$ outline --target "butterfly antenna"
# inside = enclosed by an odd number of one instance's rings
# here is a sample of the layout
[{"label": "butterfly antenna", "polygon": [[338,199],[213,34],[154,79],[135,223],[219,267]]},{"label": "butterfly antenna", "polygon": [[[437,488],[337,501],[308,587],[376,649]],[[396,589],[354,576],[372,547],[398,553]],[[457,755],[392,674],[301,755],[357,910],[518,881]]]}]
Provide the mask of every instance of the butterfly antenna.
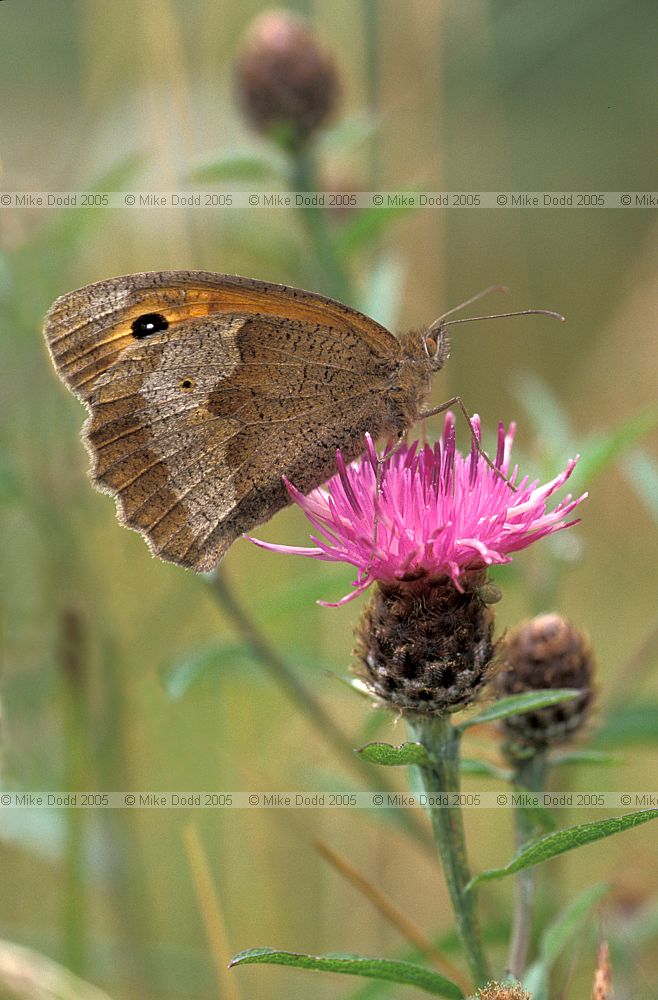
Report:
[{"label": "butterfly antenna", "polygon": [[442,325],[445,327],[458,324],[478,321],[529,315],[542,315],[551,317],[557,319],[561,322],[566,322],[566,317],[556,311],[541,309],[528,309],[526,310],[516,311],[487,315],[464,318],[450,321]]},{"label": "butterfly antenna", "polygon": [[506,286],[500,285],[491,285],[466,300],[460,304],[452,308],[443,314],[434,321],[429,328],[430,331],[443,325],[445,319],[457,312],[473,304],[491,293],[496,292],[506,293],[510,290]]}]

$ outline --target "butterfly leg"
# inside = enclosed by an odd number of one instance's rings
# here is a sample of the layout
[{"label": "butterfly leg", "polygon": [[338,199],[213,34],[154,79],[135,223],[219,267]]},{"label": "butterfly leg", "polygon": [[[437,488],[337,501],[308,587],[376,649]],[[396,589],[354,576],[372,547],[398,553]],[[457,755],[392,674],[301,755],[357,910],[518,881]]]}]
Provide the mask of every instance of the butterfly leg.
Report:
[{"label": "butterfly leg", "polygon": [[472,441],[476,450],[492,471],[509,485],[512,490],[516,492],[516,488],[503,473],[494,463],[482,447],[471,417],[461,397],[456,395],[440,405],[420,414],[418,419],[423,420],[446,411],[451,407],[457,405],[460,409],[468,425]]}]

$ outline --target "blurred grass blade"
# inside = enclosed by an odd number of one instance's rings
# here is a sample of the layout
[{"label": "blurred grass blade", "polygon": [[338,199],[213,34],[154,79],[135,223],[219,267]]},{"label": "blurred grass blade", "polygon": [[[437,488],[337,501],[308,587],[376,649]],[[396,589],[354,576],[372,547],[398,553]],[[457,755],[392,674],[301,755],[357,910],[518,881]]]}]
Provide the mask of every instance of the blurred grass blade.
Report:
[{"label": "blurred grass blade", "polygon": [[425,747],[421,743],[410,742],[399,745],[394,745],[383,742],[371,742],[355,750],[360,757],[370,762],[384,766],[395,766],[426,765],[430,763],[430,757]]},{"label": "blurred grass blade", "polygon": [[381,127],[380,122],[373,116],[362,115],[342,118],[334,124],[323,129],[316,138],[316,150],[318,158],[321,162],[327,156],[343,156],[347,153],[351,153],[359,147],[369,141],[377,134]]},{"label": "blurred grass blade", "polygon": [[528,970],[524,977],[523,985],[530,993],[534,1000],[549,1000],[550,971],[565,948],[580,933],[590,916],[591,909],[611,887],[605,883],[599,883],[586,889],[547,927],[542,936],[539,949],[539,958]]},{"label": "blurred grass blade", "polygon": [[618,705],[609,713],[600,729],[593,735],[593,743],[598,747],[621,747],[649,743],[658,744],[658,702],[654,702]]},{"label": "blurred grass blade", "polygon": [[[516,807],[527,817],[529,825],[535,828],[535,832],[539,832],[540,830],[549,831],[555,830],[556,822],[554,815],[549,808],[542,805],[528,805],[520,804]],[[528,789],[517,785],[514,788],[514,794],[519,796],[528,795]]]},{"label": "blurred grass blade", "polygon": [[323,597],[327,586],[326,563],[319,569],[315,565],[306,569],[284,585],[281,590],[271,596],[267,606],[262,609],[264,621],[273,622],[280,618],[287,618],[293,613],[297,613],[299,608],[311,603],[315,603],[319,597]]},{"label": "blurred grass blade", "polygon": [[190,174],[190,181],[215,182],[229,181],[252,182],[262,182],[282,184],[288,186],[290,179],[290,175],[283,160],[248,154],[235,153],[226,155],[210,161],[193,169]]},{"label": "blurred grass blade", "polygon": [[485,871],[474,877],[466,887],[467,891],[482,883],[506,877],[549,860],[564,853],[642,824],[658,817],[658,809],[649,809],[580,825],[548,834],[523,846],[505,867]]},{"label": "blurred grass blade", "polygon": [[528,373],[520,378],[514,389],[514,394],[524,407],[526,416],[533,426],[536,436],[549,439],[552,453],[563,453],[569,451],[573,443],[574,436],[571,427],[566,418],[564,408],[547,383],[536,375]]},{"label": "blurred grass blade", "polygon": [[270,948],[253,948],[240,953],[231,960],[230,967],[249,964],[275,964],[304,969],[362,976],[416,987],[433,995],[459,1000],[463,1000],[464,994],[456,984],[436,972],[410,962],[367,957],[343,953],[330,954],[318,956],[282,951]]},{"label": "blurred grass blade", "polygon": [[397,255],[381,254],[370,269],[365,288],[359,298],[358,306],[366,315],[370,316],[390,330],[395,328],[398,324],[401,308],[404,280],[406,272],[405,266]]},{"label": "blurred grass blade", "polygon": [[511,780],[511,772],[485,760],[461,757],[461,773],[470,775],[491,777],[505,781]]},{"label": "blurred grass blade", "polygon": [[184,696],[192,685],[207,673],[234,664],[238,661],[254,663],[254,656],[247,644],[233,643],[219,643],[191,653],[174,663],[163,667],[160,672],[161,679],[167,695],[172,700],[177,700]]},{"label": "blurred grass blade", "polygon": [[[653,407],[631,417],[620,426],[606,435],[587,440],[582,447],[582,455],[574,475],[579,488],[584,484],[589,486],[592,481],[609,467],[611,463],[618,459],[641,438],[658,425],[658,409]],[[656,502],[654,494],[654,506]]]},{"label": "blurred grass blade", "polygon": [[629,482],[643,501],[658,525],[658,463],[650,456],[641,451],[635,451],[625,458],[623,465]]},{"label": "blurred grass blade", "polygon": [[[58,254],[65,248],[69,250],[86,234],[102,225],[101,221],[113,209],[103,206],[89,206],[64,209],[56,213],[41,235],[45,243],[45,251],[52,256],[52,248],[57,246]],[[92,180],[87,187],[90,192],[111,192],[124,190],[132,185],[141,162],[141,156],[131,153],[118,160],[105,171]]]},{"label": "blurred grass blade", "polygon": [[557,754],[550,758],[551,767],[570,765],[574,764],[579,765],[595,765],[604,766],[625,764],[623,757],[601,751],[591,750],[572,750]]},{"label": "blurred grass blade", "polygon": [[349,217],[337,234],[335,243],[337,255],[343,259],[348,260],[364,247],[372,244],[383,235],[386,230],[401,217],[414,210],[407,205],[383,205],[363,208]]},{"label": "blurred grass blade", "polygon": [[456,728],[462,732],[471,727],[489,722],[555,705],[573,699],[581,694],[578,689],[550,689],[530,692],[519,695],[515,695],[499,700],[477,715],[459,724]]},{"label": "blurred grass blade", "polygon": [[5,940],[0,940],[0,996],[6,1000],[110,1000],[108,994],[75,976],[62,966],[36,951]]}]

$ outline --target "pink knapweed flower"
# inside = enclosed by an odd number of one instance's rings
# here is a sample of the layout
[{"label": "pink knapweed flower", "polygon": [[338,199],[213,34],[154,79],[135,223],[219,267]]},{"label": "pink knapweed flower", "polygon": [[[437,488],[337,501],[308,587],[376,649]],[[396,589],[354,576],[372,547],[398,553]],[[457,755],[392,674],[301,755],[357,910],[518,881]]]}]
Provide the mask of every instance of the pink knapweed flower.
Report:
[{"label": "pink knapweed flower", "polygon": [[[280,545],[252,539],[257,545],[274,551],[302,555],[322,560],[348,563],[359,569],[353,590],[337,604],[350,600],[376,580],[387,583],[448,576],[460,590],[460,578],[467,572],[511,561],[511,554],[539,539],[578,522],[565,520],[587,494],[573,500],[569,495],[552,510],[547,510],[547,500],[569,479],[579,457],[570,461],[564,471],[543,486],[525,476],[517,482],[518,466],[510,472],[510,455],[516,427],[512,422],[508,431],[499,423],[497,452],[494,464],[503,476],[490,467],[474,445],[466,458],[456,449],[454,415],[447,413],[442,436],[433,446],[416,442],[401,447],[383,460],[379,497],[376,488],[377,451],[367,434],[365,455],[348,466],[337,452],[337,472],[326,485],[305,496],[286,480],[288,492],[320,534],[312,537],[314,548]],[[477,415],[472,421],[479,439],[480,425]]]}]

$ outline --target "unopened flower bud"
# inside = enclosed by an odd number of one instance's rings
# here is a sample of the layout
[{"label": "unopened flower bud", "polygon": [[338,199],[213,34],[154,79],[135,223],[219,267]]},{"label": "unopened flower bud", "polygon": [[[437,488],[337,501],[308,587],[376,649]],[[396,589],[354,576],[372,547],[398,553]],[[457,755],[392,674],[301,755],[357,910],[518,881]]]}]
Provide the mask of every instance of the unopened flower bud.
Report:
[{"label": "unopened flower bud", "polygon": [[450,578],[411,580],[393,584],[380,583],[362,615],[356,631],[356,673],[373,695],[391,707],[410,715],[432,715],[454,710],[472,702],[487,677],[494,651],[492,638],[493,614],[482,598],[483,572],[462,578],[463,590],[458,589]]},{"label": "unopened flower bud", "polygon": [[503,719],[502,728],[511,745],[524,750],[542,750],[554,745],[568,741],[585,722],[593,698],[592,681],[594,665],[590,644],[585,634],[560,615],[551,613],[537,616],[510,632],[502,644],[501,653],[504,669],[495,677],[495,686],[500,697],[520,694],[535,690],[567,688],[581,689],[582,693],[575,699],[534,711]]},{"label": "unopened flower bud", "polygon": [[282,10],[271,10],[257,17],[248,31],[236,64],[236,77],[239,100],[246,115],[255,128],[277,140],[288,149],[298,148],[328,117],[335,107],[339,90],[337,70],[333,58],[319,43],[308,25],[302,18]]}]

